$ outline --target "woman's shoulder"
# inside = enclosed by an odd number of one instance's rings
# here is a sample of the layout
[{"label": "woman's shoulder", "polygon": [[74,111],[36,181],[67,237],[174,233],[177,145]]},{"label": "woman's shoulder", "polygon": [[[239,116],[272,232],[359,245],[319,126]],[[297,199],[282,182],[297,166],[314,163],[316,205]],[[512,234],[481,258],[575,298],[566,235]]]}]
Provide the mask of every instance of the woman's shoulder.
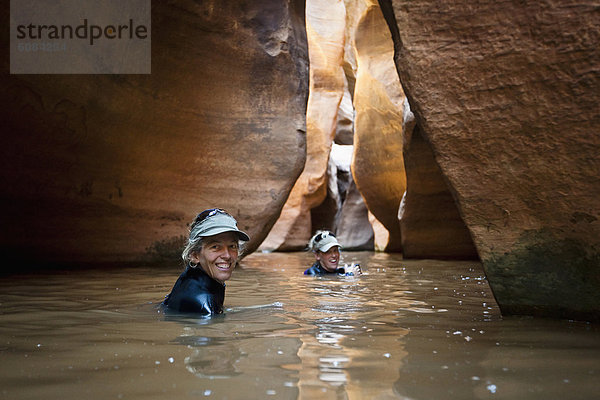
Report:
[{"label": "woman's shoulder", "polygon": [[225,289],[223,285],[211,278],[199,268],[188,268],[179,277],[171,292],[166,298],[163,304],[175,311],[184,312],[205,313],[214,314],[221,313]]}]

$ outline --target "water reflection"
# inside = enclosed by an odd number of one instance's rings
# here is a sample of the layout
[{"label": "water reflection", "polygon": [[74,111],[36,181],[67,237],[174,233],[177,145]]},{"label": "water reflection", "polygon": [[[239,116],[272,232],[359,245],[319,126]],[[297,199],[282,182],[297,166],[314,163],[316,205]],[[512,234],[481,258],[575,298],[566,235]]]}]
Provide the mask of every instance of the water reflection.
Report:
[{"label": "water reflection", "polygon": [[366,273],[359,277],[305,277],[301,273],[311,261],[310,254],[252,254],[228,282],[225,314],[212,319],[158,313],[157,306],[180,271],[173,269],[143,268],[57,272],[26,274],[0,279],[0,396],[9,399],[74,399],[102,397],[139,400],[151,398],[278,399],[421,399],[455,398],[492,399],[545,399],[550,398],[595,399],[600,353],[600,330],[597,325],[530,318],[502,318],[479,265],[428,260],[408,261],[394,255],[366,253],[346,253],[346,262],[359,261]]},{"label": "water reflection", "polygon": [[[297,267],[301,262],[288,256],[267,271],[258,261],[255,265],[252,259],[246,260],[248,269],[260,273],[267,272],[261,278],[270,284],[280,287],[277,291],[283,310],[288,325],[299,328],[279,332],[284,335],[292,335],[301,341],[297,354],[300,361],[297,366],[299,397],[303,399],[324,398],[380,398],[393,397],[392,388],[405,353],[399,339],[409,331],[400,329],[393,322],[397,316],[383,305],[398,293],[407,289],[399,282],[385,286],[378,285],[374,286],[370,283],[368,268],[362,276],[352,277],[340,277],[336,276],[312,277],[303,276]],[[372,267],[377,268],[378,264],[373,262]]]},{"label": "water reflection", "polygon": [[189,350],[189,355],[184,358],[186,370],[198,378],[207,379],[210,383],[204,384],[206,393],[217,398],[262,398],[267,395],[277,398],[297,398],[297,375],[294,366],[298,364],[297,352],[301,342],[295,337],[289,337],[285,332],[295,328],[285,323],[281,303],[274,302],[267,304],[260,304],[249,306],[238,306],[227,309],[225,314],[208,318],[193,319],[188,316],[167,315],[166,319],[181,325],[182,333],[171,343],[186,346]]},{"label": "water reflection", "polygon": [[195,348],[192,354],[184,359],[187,370],[198,377],[213,379],[224,379],[233,377],[242,373],[244,371],[238,371],[237,364],[243,355],[240,349],[233,344],[224,343],[220,344],[215,343],[211,343],[209,347],[199,348]]},{"label": "water reflection", "polygon": [[[278,397],[285,393],[293,398],[352,398],[393,397],[392,388],[405,355],[400,340],[409,330],[397,327],[397,313],[385,306],[394,298],[407,308],[416,302],[410,297],[402,279],[393,284],[372,286],[367,269],[364,275],[355,277],[305,277],[298,268],[299,261],[289,257],[282,258],[283,264],[275,263],[265,267],[260,257],[247,259],[243,268],[236,273],[228,285],[226,314],[208,319],[166,315],[165,319],[182,324],[182,334],[173,340],[174,344],[186,346],[191,352],[185,359],[186,369],[196,377],[209,380],[228,379],[227,385],[241,385],[253,381],[258,393],[269,393]],[[210,390],[213,395],[219,393],[223,388],[213,383]],[[261,383],[268,365],[270,385]]]}]

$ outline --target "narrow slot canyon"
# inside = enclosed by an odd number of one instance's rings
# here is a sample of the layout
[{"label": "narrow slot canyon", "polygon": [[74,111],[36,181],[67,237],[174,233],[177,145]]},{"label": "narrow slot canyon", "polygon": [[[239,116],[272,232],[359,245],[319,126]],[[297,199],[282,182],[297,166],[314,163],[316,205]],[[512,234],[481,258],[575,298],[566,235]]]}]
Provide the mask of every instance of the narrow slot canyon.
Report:
[{"label": "narrow slot canyon", "polygon": [[[348,249],[400,253],[406,259],[480,260],[503,313],[598,319],[600,262],[599,107],[598,9],[590,2],[550,2],[532,4],[462,1],[450,4],[427,1],[292,1],[285,3],[263,0],[256,2],[156,2],[152,8],[152,74],[9,74],[8,58],[2,76],[2,228],[1,251],[9,269],[63,265],[159,263],[176,258],[184,238],[182,234],[193,215],[204,208],[222,207],[232,212],[251,237],[247,252],[302,251],[316,228],[335,230]],[[4,4],[1,13],[8,21],[10,5]]]}]

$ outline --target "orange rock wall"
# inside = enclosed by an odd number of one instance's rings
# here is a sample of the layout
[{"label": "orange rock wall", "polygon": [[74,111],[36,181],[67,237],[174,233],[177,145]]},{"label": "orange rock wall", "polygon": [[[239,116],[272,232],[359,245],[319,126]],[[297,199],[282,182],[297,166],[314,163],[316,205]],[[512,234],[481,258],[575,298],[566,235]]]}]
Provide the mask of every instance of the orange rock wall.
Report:
[{"label": "orange rock wall", "polygon": [[[362,224],[354,226],[349,221],[331,221],[336,215],[346,218],[357,213],[361,215],[361,219],[366,225],[368,213],[363,204],[380,220],[388,231],[389,242],[384,245],[387,251],[399,251],[401,246],[400,231],[397,212],[406,184],[402,154],[402,91],[393,61],[393,43],[387,26],[377,3],[373,1],[355,0],[328,2],[312,0],[307,2],[307,29],[309,45],[311,81],[307,115],[307,159],[304,171],[295,186],[277,222],[260,249],[267,250],[299,250],[305,248],[312,232],[323,227],[333,228],[336,223],[346,227],[353,226],[357,232],[337,232],[358,240],[350,246],[360,248],[372,248],[372,228]],[[354,144],[352,175],[361,196],[354,199],[355,211],[339,214],[333,199],[327,197],[327,163],[334,139],[340,144]]]},{"label": "orange rock wall", "polygon": [[324,2],[319,0],[306,0],[306,27],[309,46],[310,72],[310,86],[306,117],[307,129],[307,155],[303,172],[294,186],[277,222],[261,246],[265,250],[300,250],[305,248],[311,236],[312,231],[310,211],[321,204],[327,196],[327,169],[330,151],[336,131],[338,110],[344,94],[344,72],[343,68],[345,24],[346,13],[343,1]]},{"label": "orange rock wall", "polygon": [[406,180],[402,150],[402,104],[404,96],[393,61],[393,41],[377,2],[365,2],[366,6],[360,15],[354,37],[357,65],[356,81],[354,95],[354,104],[356,111],[353,164],[352,169],[355,182],[366,203],[369,210],[385,227],[389,233],[388,242],[385,247],[385,251],[401,251],[401,237],[398,216],[398,209],[406,187]]},{"label": "orange rock wall", "polygon": [[600,138],[598,131],[600,116],[600,50],[597,44],[600,37],[600,10],[595,2],[567,0],[538,2],[456,1],[452,2],[380,0],[396,46],[395,59],[401,81],[417,121],[451,190],[480,255],[491,287],[503,312],[547,315],[600,320]]},{"label": "orange rock wall", "polygon": [[[233,213],[252,238],[247,250],[253,251],[268,233],[305,163],[305,118],[308,89],[308,59],[304,23],[304,2],[254,1],[177,1],[152,3],[152,75],[8,75],[8,58],[4,58],[0,86],[2,90],[0,156],[4,167],[0,170],[1,250],[5,259],[42,264],[48,262],[131,262],[164,256],[176,262],[181,249],[181,240],[196,213],[208,207],[223,207]],[[4,21],[8,21],[9,5],[6,1],[1,9]],[[8,54],[8,32],[2,35],[3,51]]]}]

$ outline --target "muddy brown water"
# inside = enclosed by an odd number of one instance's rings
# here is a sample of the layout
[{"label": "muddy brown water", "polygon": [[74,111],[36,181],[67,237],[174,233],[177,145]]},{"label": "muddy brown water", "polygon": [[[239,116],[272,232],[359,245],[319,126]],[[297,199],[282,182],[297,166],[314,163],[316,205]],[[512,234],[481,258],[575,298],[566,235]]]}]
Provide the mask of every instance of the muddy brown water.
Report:
[{"label": "muddy brown water", "polygon": [[212,318],[164,315],[157,307],[181,271],[180,265],[115,269],[41,272],[0,277],[0,399],[411,399],[599,399],[600,331],[598,325],[577,321],[501,316],[479,262],[463,261],[403,260],[399,255],[364,252],[343,253],[344,262],[360,261],[364,274],[358,277],[311,277],[301,274],[313,261],[309,253],[255,253],[245,258],[227,285],[224,315]]}]

